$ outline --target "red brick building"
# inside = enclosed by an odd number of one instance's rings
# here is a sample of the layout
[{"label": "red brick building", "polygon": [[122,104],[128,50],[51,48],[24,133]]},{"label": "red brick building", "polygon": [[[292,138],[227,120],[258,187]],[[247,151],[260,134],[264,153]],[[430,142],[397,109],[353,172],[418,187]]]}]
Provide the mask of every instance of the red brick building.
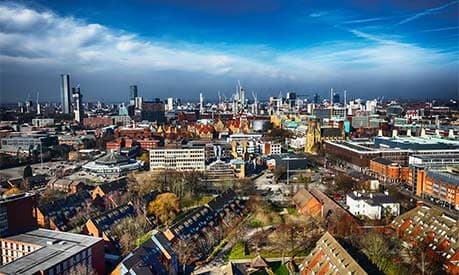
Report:
[{"label": "red brick building", "polygon": [[36,197],[34,194],[26,193],[21,194],[8,196],[0,199],[0,237],[6,236],[19,233],[36,228],[37,224],[35,217],[35,211]]},{"label": "red brick building", "polygon": [[83,120],[83,125],[86,127],[93,128],[104,127],[109,126],[114,124],[114,122],[112,118],[110,117],[104,117],[99,116],[95,117],[91,117],[85,118]]}]

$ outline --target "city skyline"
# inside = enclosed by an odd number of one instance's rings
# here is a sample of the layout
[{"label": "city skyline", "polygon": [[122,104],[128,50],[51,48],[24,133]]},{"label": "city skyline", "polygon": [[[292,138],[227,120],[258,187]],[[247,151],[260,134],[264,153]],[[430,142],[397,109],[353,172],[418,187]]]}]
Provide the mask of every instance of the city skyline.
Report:
[{"label": "city skyline", "polygon": [[127,102],[129,98],[129,85],[136,84],[140,95],[146,98],[165,98],[170,96],[197,100],[201,91],[206,99],[216,99],[218,91],[230,98],[239,79],[250,94],[253,90],[261,98],[292,90],[302,94],[320,93],[324,98],[331,87],[340,92],[346,89],[350,98],[372,98],[382,96],[389,98],[457,98],[458,86],[458,1],[432,1],[428,3],[414,3],[380,2],[370,5],[363,2],[356,4],[320,4],[293,2],[285,3],[274,1],[236,2],[223,2],[218,5],[210,1],[202,1],[194,5],[184,1],[173,1],[166,4],[155,1],[136,1],[129,3],[99,2],[95,4],[76,2],[26,1],[18,3],[6,2],[0,4],[0,21],[1,101],[10,102],[21,100],[38,92],[44,101],[59,101],[60,88],[59,74],[70,73],[73,86],[80,84],[87,101],[106,100]]}]

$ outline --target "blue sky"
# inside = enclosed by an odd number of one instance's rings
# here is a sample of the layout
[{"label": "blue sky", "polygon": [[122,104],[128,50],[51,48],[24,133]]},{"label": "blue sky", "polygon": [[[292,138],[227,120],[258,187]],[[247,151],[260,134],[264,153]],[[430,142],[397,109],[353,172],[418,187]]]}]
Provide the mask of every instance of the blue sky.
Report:
[{"label": "blue sky", "polygon": [[73,85],[80,84],[87,100],[126,101],[129,84],[137,83],[141,95],[147,98],[171,96],[185,98],[197,98],[201,90],[207,98],[213,98],[219,90],[229,97],[238,78],[248,90],[266,96],[292,90],[302,94],[320,93],[326,95],[330,88],[340,91],[347,89],[351,97],[419,98],[456,97],[458,92],[459,1],[305,1],[244,0],[222,1],[203,0],[193,1],[176,0],[168,1],[140,0],[130,1],[25,1],[0,3],[0,53],[1,101],[14,101],[38,91],[45,100],[59,100],[59,73],[70,72]]}]

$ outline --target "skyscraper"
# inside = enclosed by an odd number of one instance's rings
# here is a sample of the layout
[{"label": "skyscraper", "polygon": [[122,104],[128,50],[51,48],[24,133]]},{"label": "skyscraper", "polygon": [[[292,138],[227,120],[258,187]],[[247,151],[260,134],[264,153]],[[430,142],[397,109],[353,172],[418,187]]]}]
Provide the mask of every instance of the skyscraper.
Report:
[{"label": "skyscraper", "polygon": [[70,78],[69,74],[61,74],[61,92],[62,108],[62,112],[65,114],[70,114],[71,112],[71,104],[70,85]]},{"label": "skyscraper", "polygon": [[75,105],[74,116],[76,121],[80,123],[82,122],[84,112],[82,104],[82,95],[79,87],[75,87],[77,88],[72,88],[72,93],[74,100]]},{"label": "skyscraper", "polygon": [[332,103],[337,104],[341,103],[340,102],[340,97],[339,93],[335,92],[334,91],[333,96]]},{"label": "skyscraper", "polygon": [[320,100],[320,97],[318,93],[315,93],[313,99],[313,103],[318,104]]},{"label": "skyscraper", "polygon": [[131,85],[130,88],[130,95],[129,100],[130,98],[129,104],[131,105],[135,105],[135,98],[138,96],[137,87],[136,85]]}]

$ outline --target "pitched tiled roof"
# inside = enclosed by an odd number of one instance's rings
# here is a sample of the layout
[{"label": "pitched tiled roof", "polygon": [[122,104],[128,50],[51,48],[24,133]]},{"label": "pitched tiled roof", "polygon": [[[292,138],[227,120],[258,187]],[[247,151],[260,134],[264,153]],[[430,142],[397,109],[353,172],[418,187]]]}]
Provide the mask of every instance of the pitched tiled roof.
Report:
[{"label": "pitched tiled roof", "polygon": [[67,225],[68,220],[74,217],[79,209],[87,202],[85,201],[91,201],[91,196],[87,191],[83,191],[73,194],[69,195],[66,197],[38,207],[43,214],[45,216],[50,218],[60,230],[65,231],[69,229]]},{"label": "pitched tiled roof", "polygon": [[301,274],[356,274],[363,275],[367,273],[338,242],[328,231],[317,241],[316,246],[300,265]]},{"label": "pitched tiled roof", "polygon": [[312,194],[303,187],[301,187],[298,191],[293,197],[293,201],[297,207],[303,208],[311,199],[316,199]]},{"label": "pitched tiled roof", "polygon": [[[440,209],[436,207],[419,206],[393,219],[391,225],[397,232],[400,237],[408,243],[418,242],[423,242],[427,244],[429,249],[436,252],[441,257],[459,272],[459,244],[459,220],[446,214]],[[458,258],[454,260],[456,256]]]},{"label": "pitched tiled roof", "polygon": [[122,219],[135,216],[135,212],[133,207],[131,204],[127,204],[110,210],[105,212],[100,215],[90,219],[94,224],[100,232],[104,232],[110,239],[111,237],[111,227],[115,224],[119,223]]}]

